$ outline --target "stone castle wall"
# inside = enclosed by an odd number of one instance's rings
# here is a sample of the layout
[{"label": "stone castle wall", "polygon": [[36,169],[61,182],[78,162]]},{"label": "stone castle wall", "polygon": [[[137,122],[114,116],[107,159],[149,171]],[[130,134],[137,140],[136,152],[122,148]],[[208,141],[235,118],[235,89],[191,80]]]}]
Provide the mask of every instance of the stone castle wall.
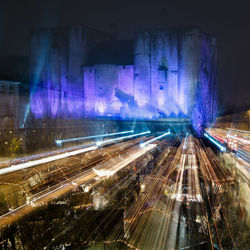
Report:
[{"label": "stone castle wall", "polygon": [[[137,33],[134,42],[134,65],[98,64],[86,66],[88,51],[96,45],[108,38],[104,34],[79,26],[61,30],[55,29],[44,30],[34,33],[31,40],[31,64],[32,80],[35,86],[31,92],[31,111],[38,117],[48,113],[53,117],[60,116],[66,118],[92,118],[97,117],[155,119],[162,118],[191,118],[198,119],[202,114],[201,105],[207,108],[207,104],[211,108],[214,104],[210,97],[214,89],[216,70],[216,62],[215,57],[216,51],[215,40],[197,28],[168,29],[160,31],[145,31]],[[201,99],[198,94],[201,84],[205,92]],[[207,100],[200,101],[203,97]]]},{"label": "stone castle wall", "polygon": [[[86,86],[85,95],[85,110],[89,105],[93,105],[91,111],[87,115],[91,113],[94,116],[109,116],[113,117],[150,119],[167,118],[192,118],[196,120],[201,119],[209,120],[212,116],[214,103],[212,98],[214,89],[216,69],[216,50],[214,38],[207,35],[197,28],[185,28],[183,29],[173,29],[161,31],[147,31],[137,33],[134,42],[134,64],[130,66],[131,71],[119,70],[123,66],[115,65],[96,65],[84,68],[84,85]],[[120,91],[119,84],[124,87],[121,92],[115,94],[117,87]],[[123,71],[122,81],[118,76]],[[91,102],[87,94],[91,92]],[[124,86],[131,86],[128,89]],[[207,117],[204,117],[203,110]],[[202,97],[198,95],[202,92]],[[133,77],[131,74],[133,68]],[[91,70],[91,78],[89,76]],[[124,99],[120,98],[122,95]]]},{"label": "stone castle wall", "polygon": [[86,62],[87,53],[91,48],[107,38],[108,36],[99,32],[80,26],[59,29],[57,28],[52,28],[37,30],[31,34],[30,53],[31,93],[30,91],[31,103],[31,113],[37,118],[53,118],[57,117],[64,118],[81,118],[84,114],[84,88],[82,78],[82,67]]},{"label": "stone castle wall", "polygon": [[139,34],[136,40],[134,53],[135,61],[134,65],[135,69],[135,79],[136,91],[135,96],[143,101],[138,104],[145,106],[144,102],[149,103],[154,114],[158,113],[169,117],[190,117],[193,108],[198,79],[202,53],[202,33],[196,28],[185,30],[172,30],[153,32],[144,32]]},{"label": "stone castle wall", "polygon": [[128,65],[124,66],[107,64],[102,64],[91,67],[84,67],[83,70],[84,94],[84,103],[85,117],[100,117],[105,116],[110,117],[114,117],[133,118],[133,109],[130,105],[133,101],[134,86],[133,77],[133,65]]}]

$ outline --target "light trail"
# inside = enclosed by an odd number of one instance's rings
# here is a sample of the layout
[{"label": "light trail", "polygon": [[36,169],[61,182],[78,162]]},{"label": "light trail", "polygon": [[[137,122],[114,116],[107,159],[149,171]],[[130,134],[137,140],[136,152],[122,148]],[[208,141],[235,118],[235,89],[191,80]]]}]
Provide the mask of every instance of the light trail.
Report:
[{"label": "light trail", "polygon": [[[149,178],[145,178],[144,183],[146,187],[137,200],[129,208],[125,210],[125,223],[124,227],[125,235],[120,237],[116,231],[109,240],[111,241],[119,239],[124,241],[125,244],[136,249],[165,249],[167,244],[167,234],[170,224],[170,219],[172,212],[171,212],[174,204],[174,200],[168,199],[165,204],[159,201],[166,195],[166,185],[172,185],[172,181],[168,177],[175,172],[177,162],[179,162],[180,154],[181,150],[177,150],[177,154],[169,154],[168,149],[166,149],[160,157],[155,170],[149,175]],[[174,148],[172,152],[176,152]]]},{"label": "light trail", "polygon": [[67,139],[59,139],[55,141],[58,146],[61,146],[63,143],[68,142],[83,140],[96,138],[100,138],[112,136],[123,134],[133,133],[135,131],[133,130],[129,130],[131,131],[126,131],[113,133],[107,134],[96,135],[84,137],[80,137]]},{"label": "light trail", "polygon": [[250,132],[248,131],[236,129],[228,128],[226,129],[232,132],[241,133],[246,134],[250,136]]},{"label": "light trail", "polygon": [[[27,203],[24,204],[0,216],[0,228],[1,228],[11,223],[41,206],[71,191],[78,186],[91,181],[92,180],[96,180],[97,174],[93,171],[89,169],[85,173],[81,173],[62,182],[57,185],[50,188],[42,191],[28,198]],[[116,172],[125,167],[155,147],[155,144],[147,147],[143,149],[137,149],[131,152],[135,152],[127,155],[114,165],[113,161],[109,161],[109,168]]]},{"label": "light trail", "polygon": [[214,139],[212,138],[214,137],[212,137],[206,133],[204,133],[205,138],[206,137],[218,147],[222,152],[226,152],[226,147],[222,145]]},{"label": "light trail", "polygon": [[[143,155],[147,152],[153,149],[156,145],[157,144],[151,144],[153,145],[149,145],[143,149],[137,150],[136,152],[129,156],[125,159],[121,161],[118,161],[115,165],[113,162],[115,161],[112,158],[111,167],[100,166],[92,169],[99,177],[109,176],[107,177],[112,176],[117,172],[137,159]],[[106,162],[109,164],[110,166],[110,162]]]},{"label": "light trail", "polygon": [[250,153],[246,152],[245,152],[242,150],[238,149],[236,153],[235,154],[239,157],[246,161],[248,163],[250,163]]},{"label": "light trail", "polygon": [[188,133],[186,133],[186,138],[185,136],[184,142],[183,149],[187,149],[187,143]]},{"label": "light trail", "polygon": [[73,179],[73,181],[71,180],[56,188],[55,189],[53,188],[47,192],[38,196],[38,195],[31,196],[28,202],[9,212],[0,216],[0,228],[10,224],[33,211],[37,208],[71,191],[77,186],[89,181],[90,179],[94,179],[96,176],[93,172],[89,170]]},{"label": "light trail", "polygon": [[163,134],[160,136],[154,138],[146,142],[140,144],[141,149],[142,148],[153,142],[155,142],[155,141],[160,139],[170,134],[170,131],[168,131],[168,132]]},{"label": "light trail", "polygon": [[236,157],[235,158],[232,154],[231,157],[234,157],[235,161],[235,166],[244,176],[245,177],[250,181],[250,164],[245,160],[241,157],[240,156]]},{"label": "light trail", "polygon": [[185,168],[186,159],[188,155],[183,153],[181,154],[180,165],[178,172],[176,182],[177,187],[175,191],[176,200],[173,207],[172,214],[172,219],[170,223],[170,227],[168,233],[167,244],[166,249],[174,249],[176,246],[176,242],[178,226],[178,222],[180,214],[182,190],[183,182],[183,176]]},{"label": "light trail", "polygon": [[242,139],[238,137],[234,136],[228,134],[227,137],[232,138],[236,140],[240,141],[246,144],[250,144],[250,140]]},{"label": "light trail", "polygon": [[32,161],[20,164],[14,165],[9,166],[11,167],[5,167],[7,168],[0,169],[0,175],[2,175],[13,172],[28,168],[38,165],[39,165],[54,161],[68,157],[83,153],[97,149],[97,147],[95,146],[91,146],[86,148],[85,148],[57,155],[44,158],[37,160]]},{"label": "light trail", "polygon": [[239,130],[227,129],[215,128],[211,128],[206,130],[206,131],[210,136],[219,141],[223,143],[227,144],[228,148],[232,151],[234,156],[235,156],[235,159],[239,158],[243,159],[241,164],[243,165],[247,172],[249,172],[250,154],[250,145],[249,132],[247,131]]},{"label": "light trail", "polygon": [[59,154],[59,153],[63,153],[80,149],[85,148],[89,146],[93,146],[95,144],[93,143],[89,144],[80,145],[66,148],[64,148],[55,150],[47,152],[31,155],[14,159],[10,161],[1,161],[0,164],[0,168],[7,167],[11,165],[16,165],[22,163],[39,159]]},{"label": "light trail", "polygon": [[[200,150],[200,154],[198,155],[200,159],[200,165],[201,173],[203,177],[205,184],[205,189],[207,196],[208,198],[209,196],[209,183],[214,183],[213,180],[219,179],[214,171],[213,167],[208,159],[207,154],[206,156],[205,150]],[[221,240],[219,234],[217,225],[213,210],[213,207],[211,203],[210,199],[208,199],[208,202],[210,209],[212,217],[213,225],[214,223],[215,230],[219,243],[220,249],[222,249]],[[211,175],[210,173],[211,171]],[[208,225],[209,227],[209,224]],[[209,230],[210,232],[210,229]],[[212,242],[212,239],[211,240]]]},{"label": "light trail", "polygon": [[[110,154],[102,161],[87,169],[86,174],[81,171],[75,171],[80,174],[80,179],[75,176],[53,187],[32,196],[27,200],[27,204],[22,205],[14,211],[13,210],[0,217],[0,228],[6,226],[39,207],[73,190],[80,185],[104,180],[96,177],[110,177],[122,169],[131,170],[131,176],[126,174],[124,178],[116,180],[112,186],[107,188],[102,195],[108,195],[110,201],[117,195],[120,189],[126,187],[124,195],[119,196],[119,200],[101,220],[97,227],[91,232],[85,243],[92,244],[99,243],[102,236],[106,233],[104,244],[109,244],[121,242],[132,248],[139,249],[173,249],[177,247],[183,249],[205,243],[205,239],[211,242],[210,248],[214,250],[213,246],[224,247],[224,231],[229,234],[236,249],[237,245],[231,230],[231,222],[228,217],[225,205],[225,212],[218,209],[224,190],[224,186],[230,179],[230,173],[225,170],[213,151],[201,146],[202,141],[194,138],[190,135],[183,138],[181,145],[177,148],[172,146],[171,142],[159,141],[157,145],[149,142],[155,141],[157,137],[147,141],[145,147],[140,147],[140,141],[145,139],[140,137],[133,140],[124,142],[129,144],[123,154]],[[145,150],[145,156],[151,155],[146,153],[151,147],[159,148],[162,143],[161,154],[155,156],[156,163],[153,169],[140,179],[140,183],[133,183],[140,170],[144,174],[143,163],[144,157],[143,153]],[[79,220],[94,203],[82,209],[82,204],[78,205],[80,209],[77,217],[71,220],[56,237],[63,236],[73,228]],[[115,152],[124,144],[120,142],[90,153],[88,157],[92,158],[92,154],[99,154],[103,156],[103,152],[113,147]],[[136,198],[133,202],[129,203],[127,197],[135,197],[133,186],[138,188],[144,184],[144,190],[138,191]],[[216,211],[221,211],[227,228],[221,224]],[[123,223],[113,223],[117,216],[123,217]],[[131,135],[114,139],[119,140],[131,138]],[[100,143],[112,143],[114,140],[107,140]],[[112,224],[112,232],[107,231]],[[199,229],[198,237],[193,237]],[[53,246],[54,237],[49,245]],[[120,216],[121,206],[124,211]],[[215,137],[208,135],[217,142]],[[209,211],[211,215],[209,219],[208,215]],[[71,157],[78,159],[79,157]]]},{"label": "light trail", "polygon": [[[90,167],[105,161],[109,159],[114,159],[122,155],[132,148],[138,148],[138,143],[143,139],[139,137],[135,139],[124,142],[121,142],[118,146],[117,144],[104,148],[106,149],[95,150],[85,154],[80,157],[70,157],[66,159],[62,162],[56,163],[52,165],[50,164],[39,165],[33,168],[29,171],[21,171],[8,174],[0,176],[2,181],[0,184],[4,184],[6,182],[7,185],[13,185],[17,187],[12,187],[12,191],[19,197],[23,193],[20,193],[20,186],[22,190],[22,186],[26,186],[25,191],[30,198],[30,192],[39,196],[41,194],[40,190],[43,189],[42,193],[46,193],[43,187],[54,188],[69,180],[73,174],[84,171]],[[39,179],[42,175],[42,182],[40,182],[30,186],[30,178],[28,177],[32,172],[35,177],[39,174]],[[16,183],[16,176],[20,176],[21,180]],[[58,184],[57,178],[59,178],[60,183]],[[34,175],[34,172],[38,174]],[[48,191],[46,188],[46,192]],[[22,199],[22,203],[24,202]]]},{"label": "light trail", "polygon": [[[218,207],[218,200],[214,205],[209,199],[212,193],[220,196],[222,191],[221,186],[226,182],[230,180],[228,172],[223,169],[212,150],[203,149],[199,140],[189,136],[184,139],[181,145],[178,149],[171,149],[172,153],[168,153],[166,158],[165,150],[159,158],[153,171],[140,182],[143,186],[138,197],[132,204],[126,205],[126,196],[120,198],[125,206],[122,226],[117,223],[112,232],[104,241],[105,244],[109,244],[121,242],[134,249],[172,249],[177,248],[184,249],[188,246],[194,246],[210,242],[210,248],[214,249],[213,245],[217,244],[222,249],[222,239],[221,234],[224,229],[220,225],[214,208]],[[105,222],[98,229],[99,234],[95,238],[90,244],[95,244],[111,223],[117,211],[113,210],[105,219]],[[233,234],[230,233],[229,220],[226,227],[234,243]],[[202,237],[193,237],[197,232],[198,227]],[[201,186],[200,179],[200,171],[203,177]],[[210,219],[208,216],[208,211],[212,214]],[[91,237],[87,240],[90,241]]]},{"label": "light trail", "polygon": [[151,133],[151,131],[148,131],[140,133],[127,136],[125,136],[113,139],[106,140],[104,141],[100,141],[96,142],[96,146],[102,146],[102,145],[114,142],[119,141],[126,139],[130,139],[135,137],[145,135]]}]

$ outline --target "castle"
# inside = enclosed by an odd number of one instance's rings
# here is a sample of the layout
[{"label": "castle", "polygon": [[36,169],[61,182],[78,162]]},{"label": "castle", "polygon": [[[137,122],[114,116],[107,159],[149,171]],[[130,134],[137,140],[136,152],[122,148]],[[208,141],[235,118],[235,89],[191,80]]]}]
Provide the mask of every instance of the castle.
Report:
[{"label": "castle", "polygon": [[97,118],[132,119],[193,119],[200,120],[205,113],[207,121],[213,116],[215,91],[217,50],[215,38],[204,33],[200,28],[194,27],[172,28],[163,30],[145,31],[137,32],[133,41],[125,41],[113,40],[111,36],[105,33],[81,26],[76,26],[67,28],[45,28],[33,31],[31,35],[30,54],[31,85],[30,96],[30,111],[37,118],[49,117],[53,118],[58,117],[65,119]]}]

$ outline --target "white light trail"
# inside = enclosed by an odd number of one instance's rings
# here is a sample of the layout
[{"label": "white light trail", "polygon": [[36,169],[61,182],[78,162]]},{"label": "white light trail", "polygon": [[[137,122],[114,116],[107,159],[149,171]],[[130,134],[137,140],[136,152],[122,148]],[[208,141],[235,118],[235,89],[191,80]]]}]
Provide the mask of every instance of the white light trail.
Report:
[{"label": "white light trail", "polygon": [[71,156],[94,150],[98,148],[96,146],[92,146],[90,147],[89,147],[73,151],[64,153],[57,155],[44,158],[38,160],[30,161],[28,162],[15,165],[11,165],[10,167],[5,167],[7,168],[0,169],[0,175],[1,175],[17,171],[27,168],[42,164],[65,158]]},{"label": "white light trail", "polygon": [[186,149],[187,147],[187,143],[188,133],[186,133],[186,136],[184,142],[183,149]]},{"label": "white light trail", "polygon": [[142,148],[151,143],[164,137],[170,134],[170,131],[168,131],[168,132],[163,134],[160,136],[154,138],[146,142],[140,144],[141,149]]},{"label": "white light trail", "polygon": [[192,195],[186,194],[180,193],[182,194],[177,193],[179,194],[173,194],[171,197],[171,199],[176,199],[178,201],[183,201],[184,199],[184,197],[186,197],[188,201],[197,202],[203,202],[202,196],[199,194]]},{"label": "white light trail", "polygon": [[96,135],[84,137],[73,138],[67,139],[59,139],[55,141],[58,146],[61,145],[62,145],[62,143],[75,141],[82,140],[97,138],[100,138],[118,135],[123,134],[132,133],[135,131],[133,130],[129,130],[131,131],[126,131],[113,133],[107,134]]},{"label": "white light trail", "polygon": [[233,136],[228,134],[227,137],[232,138],[239,141],[243,142],[247,144],[250,144],[250,140],[242,139],[238,137]]},{"label": "white light trail", "polygon": [[137,152],[127,157],[123,160],[114,165],[113,165],[109,168],[93,168],[94,173],[95,173],[100,177],[108,176],[106,177],[112,176],[117,172],[137,159],[152,149],[157,145],[155,144],[151,144],[142,149],[141,149]]},{"label": "white light trail", "polygon": [[150,131],[148,131],[140,133],[127,136],[119,137],[120,138],[111,139],[103,141],[98,141],[96,144],[96,146],[103,146],[101,145],[105,144],[118,141],[126,139],[130,139],[134,137],[145,135],[151,133]]}]

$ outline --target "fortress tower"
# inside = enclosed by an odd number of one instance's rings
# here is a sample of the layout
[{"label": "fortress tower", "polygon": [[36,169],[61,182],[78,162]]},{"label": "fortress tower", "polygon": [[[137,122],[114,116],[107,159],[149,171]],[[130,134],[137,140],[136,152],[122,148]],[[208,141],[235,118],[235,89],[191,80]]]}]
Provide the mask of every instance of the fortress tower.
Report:
[{"label": "fortress tower", "polygon": [[124,119],[191,119],[196,123],[203,123],[199,119],[208,122],[213,115],[214,105],[216,73],[216,46],[215,39],[196,27],[172,28],[154,31],[143,31],[137,32],[133,41],[113,40],[106,34],[80,26],[60,29],[43,29],[33,32],[31,38],[31,69],[32,77],[31,82],[33,87],[31,91],[31,110],[36,117],[41,117],[48,113],[51,117],[76,118],[91,118],[102,117]]}]

